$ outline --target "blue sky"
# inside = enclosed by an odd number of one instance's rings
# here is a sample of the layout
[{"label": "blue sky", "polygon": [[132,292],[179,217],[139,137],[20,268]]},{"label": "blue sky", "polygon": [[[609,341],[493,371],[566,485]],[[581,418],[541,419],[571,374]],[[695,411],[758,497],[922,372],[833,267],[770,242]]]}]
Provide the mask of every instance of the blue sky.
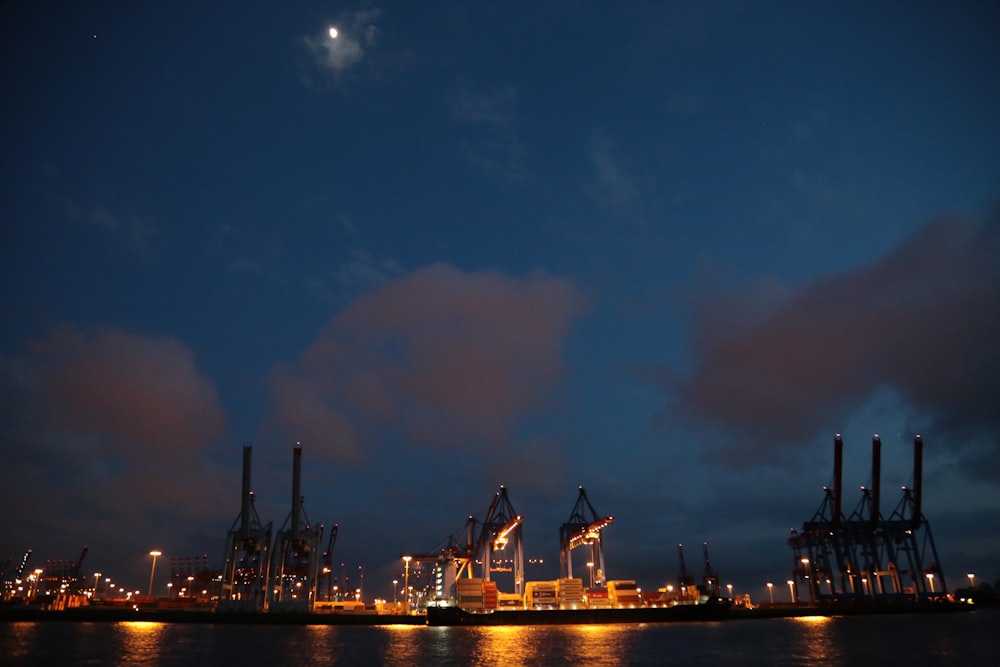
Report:
[{"label": "blue sky", "polygon": [[72,557],[87,543],[92,567],[142,579],[151,547],[171,555],[221,554],[225,531],[239,511],[240,447],[254,444],[254,481],[260,514],[280,525],[288,511],[292,444],[303,442],[305,508],[313,521],[339,524],[338,560],[364,566],[384,595],[403,552],[432,550],[488,506],[500,483],[525,519],[525,552],[557,566],[557,533],[583,484],[598,511],[616,516],[606,547],[609,575],[653,586],[676,577],[676,543],[689,545],[691,563],[706,540],[723,578],[759,597],[789,569],[788,529],[811,517],[831,480],[833,435],[845,434],[845,487],[868,484],[871,434],[883,437],[883,489],[910,483],[913,433],[926,441],[925,508],[953,587],[969,570],[988,580],[1000,576],[1000,422],[997,411],[1000,194],[999,10],[993,3],[820,4],[719,2],[581,3],[254,3],[14,3],[3,8],[2,259],[0,353],[3,405],[0,498],[10,520],[0,540],[0,556]]}]

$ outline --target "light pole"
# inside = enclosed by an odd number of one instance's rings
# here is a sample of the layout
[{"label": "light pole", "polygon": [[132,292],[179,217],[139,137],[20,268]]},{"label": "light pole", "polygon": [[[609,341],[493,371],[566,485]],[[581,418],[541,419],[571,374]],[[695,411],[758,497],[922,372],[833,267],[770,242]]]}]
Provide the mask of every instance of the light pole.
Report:
[{"label": "light pole", "polygon": [[398,579],[392,579],[393,589],[393,598],[394,608],[398,613],[398,609],[396,609],[397,601],[398,597],[397,592],[398,594]]},{"label": "light pole", "polygon": [[789,588],[790,594],[790,599],[793,605],[795,603],[794,584],[794,580],[787,580],[787,584]]},{"label": "light pole", "polygon": [[974,594],[975,584],[974,582],[975,578],[975,574],[973,573],[968,573],[967,576],[970,582],[970,586],[972,590],[970,594]]},{"label": "light pole", "polygon": [[403,555],[404,567],[404,613],[409,614],[410,610],[409,599],[408,574],[410,561],[412,560],[412,556],[408,555]]},{"label": "light pole", "polygon": [[157,557],[161,555],[161,551],[157,550],[153,550],[148,553],[153,558],[152,562],[151,571],[149,582],[148,594],[151,598],[153,594],[153,584],[154,578],[155,568]]},{"label": "light pole", "polygon": [[731,601],[733,598],[733,584],[727,584],[726,587],[728,592],[728,596]]},{"label": "light pole", "polygon": [[94,575],[95,579],[95,583],[93,595],[93,598],[96,599],[98,594],[98,589],[100,577],[103,575],[99,572],[95,572]]},{"label": "light pole", "polygon": [[774,586],[772,582],[767,582],[766,586],[767,586],[769,594],[770,602],[771,606],[775,605],[774,604],[773,591],[773,586]]},{"label": "light pole", "polygon": [[933,573],[927,573],[926,576],[928,580],[929,584],[930,592],[932,595],[935,591],[934,586],[934,577]]},{"label": "light pole", "polygon": [[593,570],[594,564],[592,561],[588,561],[586,564],[589,570],[589,587],[594,589],[594,574]]}]

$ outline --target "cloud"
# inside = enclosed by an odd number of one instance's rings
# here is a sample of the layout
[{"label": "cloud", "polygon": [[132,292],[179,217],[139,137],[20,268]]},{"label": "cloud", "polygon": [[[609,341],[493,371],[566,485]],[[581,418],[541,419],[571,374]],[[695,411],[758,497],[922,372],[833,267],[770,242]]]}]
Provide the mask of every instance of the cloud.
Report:
[{"label": "cloud", "polygon": [[801,289],[784,293],[777,290],[703,298],[696,309],[692,344],[695,372],[671,385],[670,414],[688,416],[702,425],[717,425],[732,444],[726,450],[738,460],[750,460],[766,452],[808,442],[820,431],[830,436],[871,400],[884,400],[887,392],[897,399],[914,429],[964,449],[979,462],[995,461],[1000,447],[1000,416],[993,398],[1000,393],[1000,264],[1000,215],[981,224],[958,217],[934,219],[885,256],[848,272],[819,279]]},{"label": "cloud", "polygon": [[589,155],[596,186],[591,192],[605,211],[617,217],[632,217],[641,220],[642,216],[638,189],[624,162],[618,154],[618,148],[612,140],[604,136],[594,140]]},{"label": "cloud", "polygon": [[519,116],[519,97],[517,89],[509,84],[477,88],[460,82],[448,93],[446,101],[454,118],[466,128],[466,135],[461,144],[461,149],[469,160],[490,171],[498,172],[512,179],[520,179],[523,169],[522,165],[524,149],[523,142],[517,131],[517,123]]},{"label": "cloud", "polygon": [[377,259],[368,251],[362,248],[354,248],[351,253],[351,258],[337,267],[335,271],[308,280],[306,285],[310,292],[321,302],[329,304],[337,304],[345,302],[359,293],[384,284],[403,273],[404,267],[392,258]]},{"label": "cloud", "polygon": [[224,432],[225,420],[218,408],[214,386],[197,372],[191,351],[176,339],[150,338],[111,329],[98,329],[86,335],[73,326],[63,326],[52,331],[48,337],[28,346],[40,392],[49,404],[61,427],[73,433],[104,438],[108,441],[130,446],[125,452],[135,452],[134,445],[173,450],[198,448],[206,435],[216,436]]},{"label": "cloud", "polygon": [[572,319],[584,312],[585,296],[567,280],[536,272],[520,279],[493,272],[467,273],[448,265],[438,264],[415,271],[359,298],[330,321],[296,364],[277,368],[273,380],[275,403],[274,424],[294,438],[324,448],[329,455],[344,463],[359,463],[372,450],[400,441],[430,449],[490,450],[495,454],[510,446],[520,423],[547,403],[564,374],[563,347]]},{"label": "cloud", "polygon": [[[82,330],[66,324],[26,346],[23,356],[0,359],[0,395],[2,399],[0,433],[5,453],[0,479],[5,507],[31,508],[34,535],[48,535],[50,551],[78,543],[101,544],[103,549],[150,548],[130,543],[130,535],[140,527],[143,542],[152,534],[165,537],[154,525],[167,516],[194,522],[218,517],[217,475],[204,457],[206,450],[225,436],[226,422],[213,385],[197,370],[191,350],[175,339],[148,337],[113,329]],[[178,544],[190,532],[183,520],[173,522]]]},{"label": "cloud", "polygon": [[449,93],[449,100],[454,117],[461,122],[472,125],[482,125],[504,127],[510,127],[518,118],[518,93],[514,86],[509,85],[475,89],[465,85],[458,85]]},{"label": "cloud", "polygon": [[102,206],[96,206],[87,217],[88,222],[97,226],[111,235],[124,240],[127,246],[134,252],[144,254],[149,251],[151,243],[158,231],[155,225],[146,219],[130,215],[119,215]]},{"label": "cloud", "polygon": [[341,74],[361,63],[367,52],[375,46],[381,32],[375,22],[381,17],[381,10],[373,8],[353,12],[337,24],[338,36],[332,39],[329,34],[329,28],[324,28],[322,34],[314,37],[308,36],[303,38],[304,43],[313,56],[315,63],[321,68],[336,75]]}]

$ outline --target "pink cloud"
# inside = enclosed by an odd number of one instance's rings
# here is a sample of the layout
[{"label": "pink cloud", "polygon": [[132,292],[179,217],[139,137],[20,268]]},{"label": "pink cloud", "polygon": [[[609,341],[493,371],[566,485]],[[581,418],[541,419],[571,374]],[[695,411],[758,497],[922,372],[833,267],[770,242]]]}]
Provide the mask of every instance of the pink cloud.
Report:
[{"label": "pink cloud", "polygon": [[74,327],[64,326],[56,329],[45,339],[30,345],[30,352],[41,392],[47,399],[64,428],[81,435],[93,435],[124,446],[123,453],[135,452],[137,448],[167,448],[171,450],[200,449],[206,440],[222,436],[225,431],[225,417],[219,407],[214,385],[197,371],[192,352],[182,343],[172,338],[150,338],[111,329],[97,329],[86,335]]},{"label": "pink cloud", "polygon": [[[219,484],[220,471],[207,459],[206,452],[226,436],[226,420],[212,383],[198,371],[192,351],[176,339],[145,336],[113,329],[98,328],[85,331],[68,325],[55,328],[45,338],[29,344],[23,357],[0,364],[0,383],[5,400],[1,430],[5,448],[18,453],[0,468],[0,486],[22,507],[32,507],[32,531],[50,541],[89,543],[99,550],[113,550],[130,541],[123,531],[180,543],[200,520],[212,525],[234,511],[226,501],[232,493]],[[158,518],[171,517],[182,521],[160,522]]]},{"label": "pink cloud", "polygon": [[765,300],[748,293],[705,301],[698,310],[692,348],[697,364],[696,372],[676,385],[677,411],[736,434],[734,448],[750,455],[768,448],[805,441],[818,432],[830,433],[841,428],[856,408],[882,388],[895,391],[925,424],[998,443],[1000,423],[990,397],[997,395],[1000,361],[995,342],[1000,338],[1000,272],[996,259],[1000,246],[1000,220],[996,217],[982,225],[958,217],[931,221],[900,246],[875,261],[846,272],[820,279],[777,300],[772,289]]},{"label": "pink cloud", "polygon": [[331,320],[295,366],[278,369],[273,382],[276,405],[275,420],[291,433],[314,440],[343,462],[357,462],[365,450],[377,446],[382,437],[401,437],[410,443],[433,447],[468,448],[506,445],[520,422],[545,405],[564,375],[563,348],[572,320],[583,312],[586,299],[569,281],[537,272],[518,279],[495,272],[468,273],[441,263],[415,271],[360,298]]}]

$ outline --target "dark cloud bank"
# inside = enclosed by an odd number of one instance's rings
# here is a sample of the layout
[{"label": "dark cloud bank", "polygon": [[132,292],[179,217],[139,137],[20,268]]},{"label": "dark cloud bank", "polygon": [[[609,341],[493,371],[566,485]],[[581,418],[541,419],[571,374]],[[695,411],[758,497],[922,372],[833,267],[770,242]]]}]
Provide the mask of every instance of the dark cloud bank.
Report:
[{"label": "dark cloud bank", "polygon": [[696,371],[670,388],[670,412],[703,427],[720,429],[725,459],[743,463],[823,438],[841,430],[851,414],[879,392],[892,391],[905,406],[913,432],[927,431],[944,446],[969,452],[970,471],[996,480],[1000,425],[997,397],[1000,393],[1000,214],[981,223],[963,217],[944,217],[930,221],[899,246],[878,259],[841,274],[828,276],[777,298],[762,298],[760,294],[735,293],[702,298],[696,308],[690,346]]}]

